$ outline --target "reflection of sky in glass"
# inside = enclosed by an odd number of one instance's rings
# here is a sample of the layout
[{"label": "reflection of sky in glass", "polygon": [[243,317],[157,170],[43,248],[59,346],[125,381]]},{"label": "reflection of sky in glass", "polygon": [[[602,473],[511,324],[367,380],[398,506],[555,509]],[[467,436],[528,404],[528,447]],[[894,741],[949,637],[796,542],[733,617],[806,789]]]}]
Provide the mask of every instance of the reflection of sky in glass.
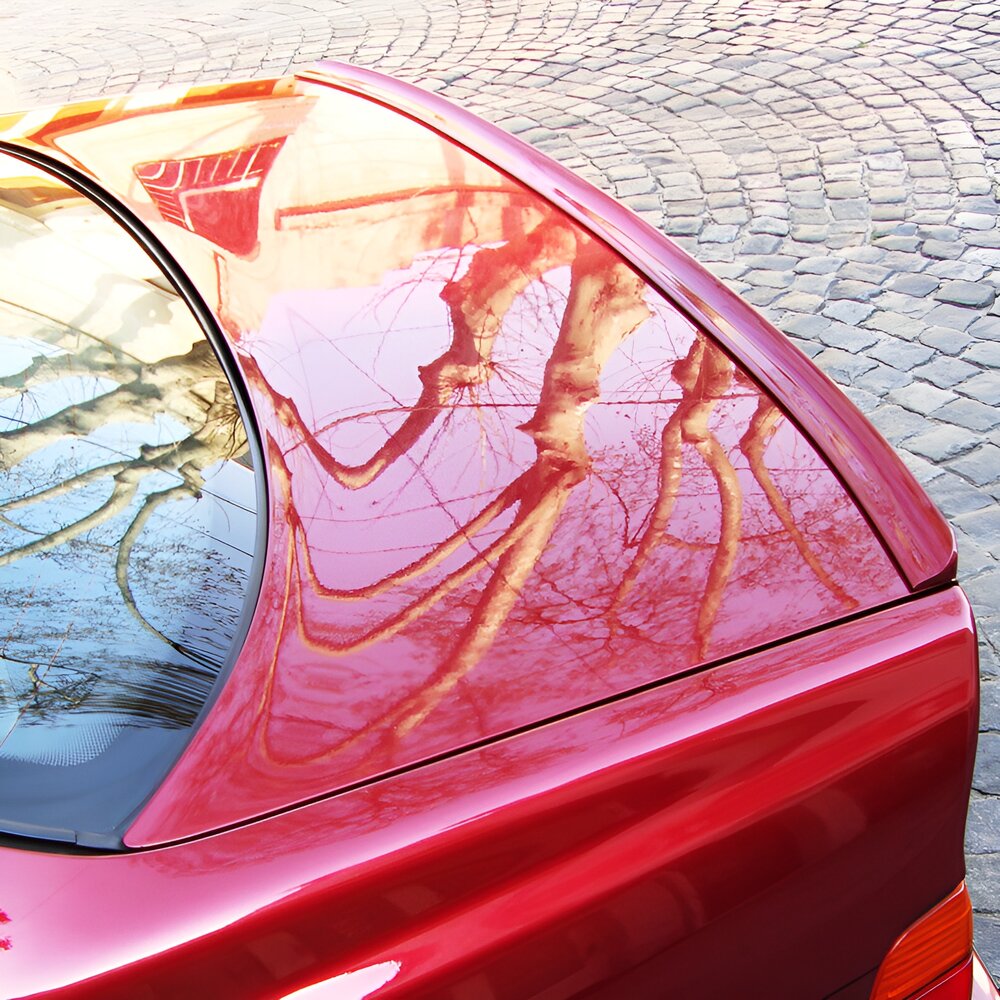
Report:
[{"label": "reflection of sky in glass", "polygon": [[[38,311],[46,290],[25,269],[0,281],[0,584],[0,779],[4,788],[0,827],[111,829],[148,793],[150,785],[93,789],[96,805],[83,802],[75,769],[103,768],[104,785],[112,785],[138,761],[146,764],[142,782],[153,782],[176,751],[207,697],[236,633],[252,561],[256,520],[253,472],[234,460],[246,456],[245,434],[226,379],[191,316],[168,301],[152,313],[145,303],[165,299],[148,259],[99,240],[100,256],[88,252],[86,225],[46,227],[36,219],[26,224],[34,241],[59,261],[72,251],[75,297],[68,303],[53,300],[50,315]],[[0,267],[14,250],[23,264],[25,232],[11,233],[0,213]],[[81,306],[82,276],[91,283],[95,303]],[[145,315],[160,331],[128,330]],[[100,296],[111,285],[116,292],[112,309]],[[109,259],[132,269],[119,273],[108,266]],[[141,357],[129,352],[133,341],[141,346]],[[58,810],[65,789],[65,816]]]}]

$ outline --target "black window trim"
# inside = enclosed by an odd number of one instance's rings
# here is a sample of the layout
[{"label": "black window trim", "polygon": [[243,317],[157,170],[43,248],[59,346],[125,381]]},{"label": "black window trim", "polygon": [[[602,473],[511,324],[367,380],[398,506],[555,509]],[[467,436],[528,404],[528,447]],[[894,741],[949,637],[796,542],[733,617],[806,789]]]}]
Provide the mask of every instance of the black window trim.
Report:
[{"label": "black window trim", "polygon": [[149,793],[136,808],[109,833],[97,834],[74,831],[74,843],[68,843],[48,827],[0,830],[0,846],[26,846],[63,853],[77,849],[84,853],[129,851],[122,839],[135,819],[161,787],[212,709],[244,646],[259,601],[267,552],[269,512],[266,457],[250,398],[235,358],[214,314],[179,264],[153,233],[132,211],[102,188],[99,183],[55,158],[36,150],[0,140],[0,152],[47,172],[90,200],[109,215],[157,265],[189,309],[211,346],[233,392],[246,433],[252,456],[257,509],[253,556],[242,608],[229,651],[207,700],[199,712],[179,752],[158,776]]}]

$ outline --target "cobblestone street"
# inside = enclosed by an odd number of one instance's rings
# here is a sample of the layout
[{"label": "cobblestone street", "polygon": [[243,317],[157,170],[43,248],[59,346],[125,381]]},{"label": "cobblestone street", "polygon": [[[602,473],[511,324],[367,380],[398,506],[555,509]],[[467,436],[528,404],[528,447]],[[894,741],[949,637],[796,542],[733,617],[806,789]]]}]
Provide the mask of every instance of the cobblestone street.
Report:
[{"label": "cobblestone street", "polygon": [[352,60],[437,91],[525,138],[614,195],[676,240],[766,314],[832,377],[897,448],[954,526],[961,555],[961,577],[979,621],[983,685],[980,745],[968,831],[968,859],[978,946],[994,972],[1000,969],[1000,326],[997,166],[1000,161],[1000,3],[963,0],[716,0],[479,0],[354,0],[197,0],[101,0],[87,8],[70,0],[8,0],[0,16],[0,104],[15,107],[83,98],[166,83],[283,74],[324,57]]}]

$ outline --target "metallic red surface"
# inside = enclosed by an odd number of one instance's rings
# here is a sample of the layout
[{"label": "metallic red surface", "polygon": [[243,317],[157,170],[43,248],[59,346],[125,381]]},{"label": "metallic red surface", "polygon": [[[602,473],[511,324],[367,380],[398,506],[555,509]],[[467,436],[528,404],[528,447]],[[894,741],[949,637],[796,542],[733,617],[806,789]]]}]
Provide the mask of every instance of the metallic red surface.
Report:
[{"label": "metallic red surface", "polygon": [[[893,940],[963,877],[962,842],[977,723],[975,644],[967,602],[955,587],[911,599],[876,539],[823,459],[773,401],[788,405],[875,523],[912,589],[951,579],[954,548],[940,518],[878,436],[776,332],[661,236],[524,145],[422,93],[359,70],[335,66],[335,86],[395,103],[531,182],[548,202],[407,119],[321,83],[278,82],[191,90],[173,102],[111,101],[0,125],[107,184],[172,250],[218,317],[249,383],[270,462],[271,534],[259,612],[242,656],[199,736],[126,837],[134,853],[84,857],[0,849],[0,989],[4,996],[278,998],[491,996],[494,1000],[561,997],[684,996],[851,996],[870,980]],[[609,243],[650,276],[647,286],[604,245]]]},{"label": "metallic red surface", "polygon": [[694,318],[764,386],[801,427],[843,479],[883,537],[911,587],[917,590],[954,580],[958,554],[950,527],[896,453],[846,399],[840,390],[765,319],[671,241],[615,201],[525,143],[434,94],[379,73],[340,62],[326,61],[302,76],[387,104],[440,131],[532,188],[620,252],[681,309]]},{"label": "metallic red surface", "polygon": [[876,967],[895,938],[963,878],[962,837],[976,727],[977,685],[972,622],[960,590],[935,593],[484,747],[238,829],[174,846],[116,856],[86,857],[0,850],[0,898],[7,949],[0,953],[2,996],[279,998],[325,982],[312,996],[433,998],[466,992],[496,998],[661,996],[664,983],[683,998],[825,996]]},{"label": "metallic red surface", "polygon": [[605,246],[527,189],[424,127],[368,101],[315,83],[208,101],[208,95],[140,117],[127,103],[79,124],[30,132],[100,177],[167,241],[218,317],[249,384],[270,467],[269,549],[257,616],[232,676],[184,756],[125,837],[132,847],[183,839],[365,781],[899,598],[907,591],[860,513],[812,447],[765,393],[697,328]]},{"label": "metallic red surface", "polygon": [[978,955],[974,950],[972,958],[972,975],[973,981],[972,985],[971,1000],[1000,1000],[1000,993],[997,989],[992,978]]},{"label": "metallic red surface", "polygon": [[[533,148],[440,97],[370,70],[328,61],[304,76],[365,97],[407,114],[480,155],[539,194],[625,256],[675,305],[700,324],[789,412],[847,484],[866,515],[872,519],[912,589],[923,589],[954,579],[957,554],[951,530],[900,459],[835,386],[760,315],[669,240],[623,207]],[[108,124],[165,112],[171,105],[115,99],[59,109],[40,125],[36,115],[0,117],[0,137],[37,146],[85,170],[94,166],[90,150],[63,140]],[[256,101],[258,130],[268,130],[268,102],[283,111],[292,82],[281,80],[192,88],[176,95],[173,108],[205,111],[234,101]],[[139,128],[128,135],[129,146],[138,151],[148,139]],[[234,135],[229,149],[218,150],[215,156],[252,147]],[[123,180],[119,193],[127,193],[148,163]],[[196,157],[175,157],[179,169],[190,169]],[[280,134],[258,137],[257,143],[280,138]],[[231,191],[224,216],[233,215]],[[126,152],[124,162],[127,171],[134,161]],[[108,177],[113,158],[100,173]]]},{"label": "metallic red surface", "polygon": [[913,1000],[967,1000],[974,999],[973,991],[973,960],[971,956],[967,961],[927,989],[913,996]]},{"label": "metallic red surface", "polygon": [[948,973],[928,988],[912,996],[912,1000],[971,1000],[976,1000],[973,991],[973,960],[970,956],[962,965]]}]

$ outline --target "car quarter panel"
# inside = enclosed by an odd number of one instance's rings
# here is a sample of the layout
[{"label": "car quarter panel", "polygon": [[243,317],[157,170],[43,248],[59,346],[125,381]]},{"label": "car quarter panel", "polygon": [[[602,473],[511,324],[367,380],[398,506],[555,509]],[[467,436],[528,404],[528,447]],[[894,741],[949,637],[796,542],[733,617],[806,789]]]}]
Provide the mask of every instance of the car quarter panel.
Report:
[{"label": "car quarter panel", "polygon": [[616,978],[627,974],[642,988],[665,983],[683,997],[779,996],[823,997],[877,966],[895,938],[963,878],[962,840],[978,716],[974,630],[965,596],[952,587],[667,683],[502,741],[245,826],[177,845],[112,856],[68,856],[0,849],[0,906],[6,917],[0,972],[2,996],[138,998],[208,995],[219,998],[288,997],[323,982],[323,996],[547,998],[614,995]]},{"label": "car quarter panel", "polygon": [[841,480],[788,412],[704,330],[715,310],[684,312],[564,211],[439,134],[377,103],[320,84],[287,82],[228,88],[196,88],[174,104],[127,99],[33,123],[25,137],[93,174],[166,244],[217,318],[246,380],[269,465],[269,538],[258,612],[230,678],[178,764],[124,838],[136,848],[202,834],[492,740],[637,688],[900,599],[908,588]]}]

